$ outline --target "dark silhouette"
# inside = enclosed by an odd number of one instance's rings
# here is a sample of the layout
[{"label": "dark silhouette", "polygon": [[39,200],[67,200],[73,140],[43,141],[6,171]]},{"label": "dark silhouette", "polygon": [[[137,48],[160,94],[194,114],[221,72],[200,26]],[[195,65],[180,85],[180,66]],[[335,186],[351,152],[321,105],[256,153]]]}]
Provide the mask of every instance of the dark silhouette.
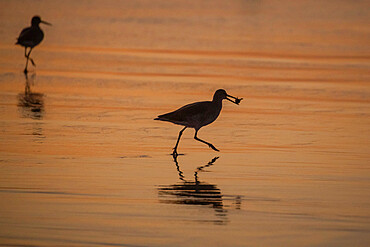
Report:
[{"label": "dark silhouette", "polygon": [[[185,126],[180,132],[175,146],[172,153],[174,156],[178,156],[177,149],[178,145],[183,132],[186,128],[190,127],[195,129],[194,139],[201,142],[206,144],[215,151],[220,151],[210,143],[198,138],[197,134],[200,128],[209,124],[215,121],[219,115],[221,111],[222,107],[222,100],[226,99],[238,105],[242,99],[227,94],[225,90],[219,89],[214,93],[213,100],[211,101],[196,102],[191,104],[186,105],[172,112],[161,115],[154,119],[155,120],[167,121],[176,124]],[[230,99],[230,98],[236,99],[234,101]]]},{"label": "dark silhouette", "polygon": [[[19,93],[18,96],[18,106],[21,111],[22,116],[26,118],[30,118],[34,119],[39,120],[43,118],[44,108],[44,99],[43,101],[44,94],[40,93],[31,92],[31,83],[28,77],[28,74],[25,74],[25,89],[24,93]],[[34,77],[34,74],[31,76]]]},{"label": "dark silhouette", "polygon": [[[36,65],[33,60],[30,56],[32,49],[36,46],[43,40],[44,36],[44,32],[40,29],[39,24],[42,23],[47,25],[51,25],[51,24],[47,22],[42,20],[39,16],[34,16],[31,22],[31,26],[23,29],[20,34],[17,40],[16,44],[18,44],[24,47],[25,47],[26,66],[25,65],[24,73],[26,74],[29,72],[27,71],[28,65],[28,60],[32,61],[31,62],[34,66]],[[27,54],[27,50],[28,46],[30,49],[28,53]]]},{"label": "dark silhouette", "polygon": [[198,167],[194,173],[194,181],[187,181],[184,176],[182,171],[180,169],[177,159],[178,155],[174,155],[173,158],[179,175],[180,183],[167,186],[159,186],[158,192],[160,197],[165,198],[160,200],[160,202],[170,204],[198,205],[211,206],[215,210],[216,216],[219,218],[213,223],[220,224],[225,224],[228,222],[227,218],[227,210],[224,209],[221,190],[215,185],[204,182],[200,182],[198,176],[198,172],[202,171],[205,168],[214,165],[215,161],[220,157],[215,157],[205,165]]}]

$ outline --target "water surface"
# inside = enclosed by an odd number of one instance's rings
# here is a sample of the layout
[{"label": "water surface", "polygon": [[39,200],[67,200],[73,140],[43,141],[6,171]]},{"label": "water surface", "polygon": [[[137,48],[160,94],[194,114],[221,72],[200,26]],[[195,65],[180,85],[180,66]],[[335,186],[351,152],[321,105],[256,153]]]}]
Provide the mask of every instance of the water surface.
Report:
[{"label": "water surface", "polygon": [[[0,26],[0,243],[5,246],[302,246],[368,246],[370,241],[370,128],[370,39],[368,1],[255,1],[0,1]],[[229,94],[245,98],[239,106],[226,101],[219,119],[199,132],[199,137],[214,144],[221,152],[215,152],[193,138],[193,129],[185,131],[179,147],[180,156],[175,160],[170,154],[182,127],[153,120],[156,116],[192,102],[211,99],[214,91],[224,87]],[[12,45],[20,31],[36,13],[54,25],[42,27],[46,38],[31,54],[37,65],[26,77],[22,73],[24,66],[23,48]]]}]

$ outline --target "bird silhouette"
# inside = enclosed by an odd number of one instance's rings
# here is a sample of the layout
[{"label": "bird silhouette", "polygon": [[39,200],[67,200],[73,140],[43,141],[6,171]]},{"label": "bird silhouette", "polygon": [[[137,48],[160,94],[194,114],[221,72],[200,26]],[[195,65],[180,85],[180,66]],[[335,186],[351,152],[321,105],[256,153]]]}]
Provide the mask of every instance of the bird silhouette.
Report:
[{"label": "bird silhouette", "polygon": [[[34,16],[31,21],[31,26],[23,29],[20,34],[17,40],[16,44],[18,44],[24,47],[25,47],[26,66],[25,65],[24,73],[27,74],[28,63],[29,59],[34,66],[36,65],[32,58],[30,58],[30,55],[33,48],[39,44],[40,44],[44,37],[44,34],[39,25],[41,23],[48,25],[52,25],[51,24],[47,22],[42,20],[39,16]],[[30,48],[28,52],[27,54],[27,48]]]},{"label": "bird silhouette", "polygon": [[221,112],[223,99],[226,99],[238,105],[243,98],[238,98],[227,94],[224,89],[218,89],[214,94],[212,101],[197,102],[190,104],[184,106],[172,112],[161,115],[154,119],[155,120],[167,121],[175,124],[185,126],[180,132],[175,146],[172,153],[173,157],[178,155],[177,150],[178,145],[183,132],[187,128],[194,128],[195,132],[194,139],[201,142],[206,144],[215,151],[219,151],[214,145],[210,143],[198,138],[197,135],[199,129],[215,121]]}]

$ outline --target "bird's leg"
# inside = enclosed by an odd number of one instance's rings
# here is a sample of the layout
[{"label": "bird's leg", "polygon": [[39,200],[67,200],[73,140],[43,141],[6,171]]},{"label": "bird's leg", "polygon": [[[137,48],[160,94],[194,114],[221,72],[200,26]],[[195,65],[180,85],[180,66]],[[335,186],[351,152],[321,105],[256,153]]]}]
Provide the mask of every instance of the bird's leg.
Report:
[{"label": "bird's leg", "polygon": [[194,139],[201,142],[206,144],[211,148],[216,151],[220,151],[212,145],[212,144],[198,138],[197,136],[198,130],[196,130],[195,133]]},{"label": "bird's leg", "polygon": [[27,47],[25,47],[25,53],[26,61],[26,65],[24,70],[24,74],[26,74],[27,76],[28,70],[27,72],[28,64],[29,56],[27,54]]},{"label": "bird's leg", "polygon": [[184,127],[179,133],[179,134],[175,147],[172,149],[174,150],[172,154],[175,158],[176,157],[178,156],[177,149],[179,142],[183,132],[187,127]]},{"label": "bird's leg", "polygon": [[33,66],[37,66],[36,65],[33,60],[30,56],[31,52],[33,48],[31,47],[29,52],[28,55],[27,55]]}]

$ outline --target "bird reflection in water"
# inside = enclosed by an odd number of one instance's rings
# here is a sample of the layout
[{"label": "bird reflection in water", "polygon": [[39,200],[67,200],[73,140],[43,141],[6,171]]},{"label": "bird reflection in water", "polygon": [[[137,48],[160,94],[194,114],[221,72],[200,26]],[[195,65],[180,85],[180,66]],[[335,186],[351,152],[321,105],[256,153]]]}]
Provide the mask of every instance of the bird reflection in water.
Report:
[{"label": "bird reflection in water", "polygon": [[40,93],[32,92],[31,89],[31,83],[32,85],[35,77],[35,73],[31,75],[31,80],[29,79],[28,74],[25,74],[25,89],[23,94],[23,92],[18,94],[18,105],[21,115],[25,118],[29,118],[33,119],[40,120],[43,118],[44,110],[44,94]]},{"label": "bird reflection in water", "polygon": [[[32,74],[30,80],[27,73],[25,75],[25,87],[24,92],[18,94],[18,110],[22,118],[29,118],[35,120],[42,120],[44,115],[44,94],[31,91],[31,85],[34,85],[35,74]],[[26,122],[23,124],[27,125],[31,124],[30,129],[31,127],[32,134],[36,139],[33,140],[36,142],[42,142],[45,137],[43,134],[43,130],[42,125],[44,124],[40,121],[33,121],[32,123]]]},{"label": "bird reflection in water", "polygon": [[213,223],[218,224],[224,224],[228,223],[227,214],[227,210],[224,209],[223,200],[223,196],[220,189],[216,185],[203,182],[199,181],[198,174],[204,170],[204,169],[213,165],[219,157],[215,157],[205,165],[197,168],[194,173],[194,181],[187,181],[185,178],[177,160],[177,156],[174,155],[173,158],[178,172],[179,178],[181,182],[176,184],[165,186],[159,186],[158,190],[159,196],[164,199],[160,199],[161,203],[173,204],[196,205],[200,205],[209,206],[215,210],[215,215],[217,216],[217,220],[212,221]]}]

